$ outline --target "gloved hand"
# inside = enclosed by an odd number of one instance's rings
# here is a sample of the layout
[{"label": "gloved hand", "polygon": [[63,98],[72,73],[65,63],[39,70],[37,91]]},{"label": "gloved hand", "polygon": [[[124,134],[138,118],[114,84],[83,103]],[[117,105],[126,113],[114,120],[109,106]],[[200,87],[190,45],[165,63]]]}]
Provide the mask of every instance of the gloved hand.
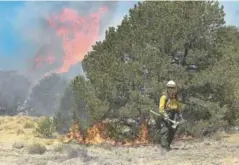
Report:
[{"label": "gloved hand", "polygon": [[167,115],[165,112],[164,117],[165,120],[169,119],[168,113]]}]

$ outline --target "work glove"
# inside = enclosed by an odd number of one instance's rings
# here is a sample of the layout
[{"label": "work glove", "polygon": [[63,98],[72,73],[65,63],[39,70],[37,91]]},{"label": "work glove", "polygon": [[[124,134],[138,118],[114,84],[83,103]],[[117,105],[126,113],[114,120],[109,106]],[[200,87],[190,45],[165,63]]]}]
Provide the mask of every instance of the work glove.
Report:
[{"label": "work glove", "polygon": [[167,115],[166,112],[164,115],[164,119],[167,120],[169,119],[168,113]]}]

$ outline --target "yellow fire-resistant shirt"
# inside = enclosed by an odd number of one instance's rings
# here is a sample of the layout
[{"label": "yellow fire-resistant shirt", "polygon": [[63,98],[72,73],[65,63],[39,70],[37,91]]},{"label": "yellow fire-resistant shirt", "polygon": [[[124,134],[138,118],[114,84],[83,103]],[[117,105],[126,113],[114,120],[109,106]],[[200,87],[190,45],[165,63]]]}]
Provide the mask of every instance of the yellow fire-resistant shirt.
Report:
[{"label": "yellow fire-resistant shirt", "polygon": [[180,106],[180,102],[176,99],[169,99],[169,97],[167,102],[166,103],[167,97],[166,95],[162,95],[160,99],[159,108],[159,110],[160,114],[164,114],[166,110],[171,110],[180,111],[181,107]]}]

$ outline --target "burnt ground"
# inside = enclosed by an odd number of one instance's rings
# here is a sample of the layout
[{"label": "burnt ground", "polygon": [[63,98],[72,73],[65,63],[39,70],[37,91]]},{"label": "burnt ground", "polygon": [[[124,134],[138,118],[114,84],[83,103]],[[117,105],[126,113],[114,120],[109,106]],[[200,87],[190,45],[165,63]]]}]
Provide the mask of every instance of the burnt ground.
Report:
[{"label": "burnt ground", "polygon": [[28,147],[23,147],[18,149],[9,144],[1,142],[0,153],[0,165],[239,165],[239,134],[225,134],[221,135],[217,135],[213,137],[200,140],[177,141],[172,144],[173,150],[166,153],[161,153],[161,148],[157,145],[152,145],[136,147],[114,147],[109,145],[89,146],[74,144],[59,144],[56,146],[48,146],[47,150],[44,154],[40,155],[29,154],[26,149]]}]

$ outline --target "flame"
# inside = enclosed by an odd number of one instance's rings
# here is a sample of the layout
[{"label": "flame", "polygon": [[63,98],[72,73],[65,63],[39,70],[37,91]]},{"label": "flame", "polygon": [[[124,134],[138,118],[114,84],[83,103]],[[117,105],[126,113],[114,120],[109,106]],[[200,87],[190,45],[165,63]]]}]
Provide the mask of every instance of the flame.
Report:
[{"label": "flame", "polygon": [[[96,124],[87,130],[87,137],[84,137],[80,132],[80,127],[77,122],[74,122],[72,126],[69,130],[69,132],[63,139],[63,143],[68,143],[72,141],[75,141],[80,144],[100,144],[105,143],[113,145],[130,146],[146,145],[149,144],[149,133],[146,120],[144,120],[141,124],[139,133],[136,139],[132,140],[126,140],[119,142],[109,137],[107,127],[107,123],[103,121],[99,123]],[[176,137],[175,136],[175,141],[190,140],[194,139],[191,135],[183,134],[183,135]]]},{"label": "flame", "polygon": [[[115,140],[110,138],[108,135],[107,127],[107,123],[105,122],[101,122],[96,124],[92,127],[87,130],[87,137],[84,138],[81,134],[80,132],[80,128],[77,122],[74,122],[72,126],[69,131],[69,133],[65,136],[63,141],[64,143],[68,143],[74,140],[79,143],[82,144],[99,144],[106,143],[114,145],[119,144]],[[134,145],[147,144],[149,143],[149,135],[147,127],[147,122],[145,121],[141,124],[140,129],[140,131],[138,136],[135,140],[129,141],[123,141],[122,140],[121,145],[126,146]]]},{"label": "flame", "polygon": [[[60,14],[51,16],[48,20],[49,26],[55,31],[57,36],[61,38],[62,46],[64,52],[63,63],[61,67],[56,69],[56,72],[59,73],[68,72],[71,66],[76,64],[82,61],[86,53],[91,50],[91,46],[93,45],[100,35],[100,20],[103,15],[108,11],[108,7],[101,7],[97,12],[89,14],[88,16],[80,16],[76,10],[68,8],[63,9]],[[45,64],[53,64],[56,60],[61,58],[56,56],[58,54],[54,54],[50,51],[49,51],[43,55],[41,54],[36,57],[34,62],[35,70],[41,67]],[[51,45],[50,48],[51,51]]]},{"label": "flame", "polygon": [[147,126],[147,122],[144,120],[141,125],[140,127],[140,131],[137,138],[133,141],[124,141],[123,144],[124,146],[139,145],[148,144],[149,142],[149,132]]},{"label": "flame", "polygon": [[79,126],[77,122],[74,122],[72,126],[69,130],[69,132],[65,138],[64,137],[64,142],[67,143],[68,143],[74,139],[79,143],[83,143],[84,142],[83,140],[83,136],[81,135]]},{"label": "flame", "polygon": [[149,141],[149,134],[146,121],[144,120],[142,124],[141,123],[141,127],[139,135],[135,142],[139,144],[147,144]]}]

